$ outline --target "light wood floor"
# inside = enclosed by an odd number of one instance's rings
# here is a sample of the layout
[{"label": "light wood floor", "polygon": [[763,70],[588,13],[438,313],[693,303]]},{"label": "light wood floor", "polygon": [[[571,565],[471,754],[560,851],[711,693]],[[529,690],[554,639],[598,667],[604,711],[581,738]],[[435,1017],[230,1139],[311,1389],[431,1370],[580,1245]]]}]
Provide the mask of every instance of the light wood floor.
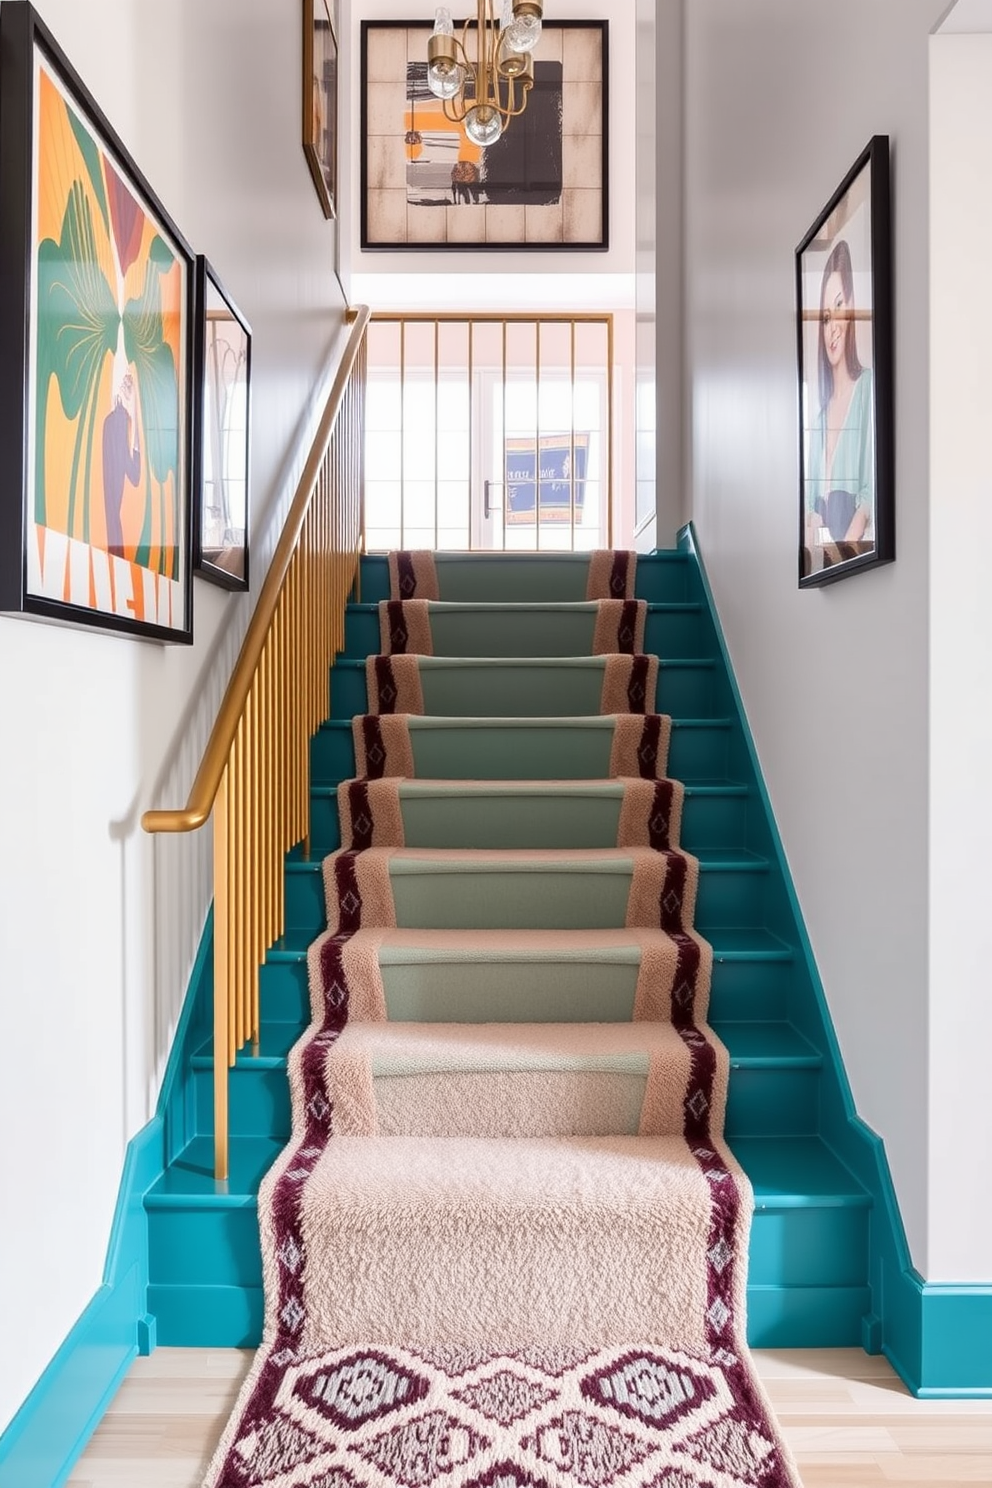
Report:
[{"label": "light wood floor", "polygon": [[[913,1484],[941,1488],[962,1484],[992,1484],[992,1401],[918,1401],[911,1397],[885,1360],[849,1350],[760,1351],[753,1356],[808,1488],[869,1488],[878,1484]],[[204,1472],[252,1355],[246,1351],[161,1348],[148,1359],[138,1359],[65,1488],[200,1488]]]}]

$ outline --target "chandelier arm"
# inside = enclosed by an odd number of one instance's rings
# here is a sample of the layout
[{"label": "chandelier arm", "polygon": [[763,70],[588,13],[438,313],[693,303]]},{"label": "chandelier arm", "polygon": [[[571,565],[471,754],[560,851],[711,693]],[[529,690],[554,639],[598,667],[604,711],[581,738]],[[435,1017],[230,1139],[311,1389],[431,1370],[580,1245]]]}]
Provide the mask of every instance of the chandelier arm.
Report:
[{"label": "chandelier arm", "polygon": [[[444,116],[449,122],[459,124],[463,123],[467,111],[463,92],[460,90],[454,98],[442,100],[442,105]],[[460,105],[461,113],[456,111],[455,105]]]}]

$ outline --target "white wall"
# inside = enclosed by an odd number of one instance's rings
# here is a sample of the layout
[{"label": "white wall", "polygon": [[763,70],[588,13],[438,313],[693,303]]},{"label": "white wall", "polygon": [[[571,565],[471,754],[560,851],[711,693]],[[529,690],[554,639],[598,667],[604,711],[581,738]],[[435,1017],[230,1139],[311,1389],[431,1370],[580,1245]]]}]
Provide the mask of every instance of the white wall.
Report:
[{"label": "white wall", "polygon": [[[141,810],[154,803],[182,804],[250,605],[197,580],[194,648],[166,647],[0,617],[0,833],[0,1040],[5,1062],[0,1088],[0,1192],[4,1195],[0,1250],[0,1428],[9,1419],[100,1283],[125,1144],[151,1113],[210,894],[207,834],[154,847],[137,825]],[[252,499],[254,593],[274,545],[274,529],[301,472],[298,438],[310,422],[314,383],[343,334],[343,296],[334,275],[335,228],[322,217],[300,144],[301,30],[298,0],[174,0],[165,13],[141,0],[37,0],[40,12],[192,246],[208,255],[254,327],[254,408]],[[190,741],[174,756],[181,715],[190,705]],[[156,899],[162,908],[160,947],[153,932]]]},{"label": "white wall", "polygon": [[992,650],[986,537],[992,498],[987,432],[992,401],[992,312],[988,246],[992,232],[992,204],[987,187],[992,172],[992,35],[941,35],[931,39],[931,383],[930,824],[930,1134],[929,1253],[941,1280],[987,1280],[992,1274],[990,1183],[975,1171],[968,1154],[992,1151],[992,1106],[988,1098],[988,1052],[992,1039],[988,968],[992,962],[992,924],[988,904],[988,851],[992,836],[992,797],[987,784],[992,750],[992,709],[989,702],[989,660]]},{"label": "white wall", "polygon": [[663,0],[655,7],[657,32],[655,100],[656,229],[655,233],[657,412],[657,472],[656,517],[652,546],[671,547],[689,511],[689,496],[686,479],[686,392],[684,266],[684,49],[686,0]]},{"label": "white wall", "polygon": [[[962,1231],[954,1255],[928,1223],[939,1181],[951,1229],[966,1218],[957,1192],[980,1187],[987,1232],[992,1196],[975,1169],[971,1140],[931,1153],[927,1042],[942,1010],[928,995],[928,612],[929,566],[928,413],[928,33],[947,6],[943,0],[835,0],[829,7],[776,0],[692,0],[686,8],[686,267],[693,511],[750,721],[861,1116],[885,1139],[915,1264],[930,1279],[968,1268],[988,1277],[988,1249],[978,1231]],[[893,146],[897,562],[825,588],[799,593],[796,583],[798,460],[793,250],[873,133],[889,133]]]},{"label": "white wall", "polygon": [[657,293],[656,272],[658,209],[657,168],[658,65],[660,54],[655,0],[635,0],[636,50],[635,234],[636,238],[635,427],[634,545],[641,551],[651,551],[656,544],[658,386],[657,381]]},{"label": "white wall", "polygon": [[[343,166],[343,187],[349,207],[341,244],[342,274],[355,299],[382,309],[485,309],[608,310],[634,308],[635,239],[635,109],[633,79],[635,72],[634,0],[604,6],[601,0],[552,0],[545,8],[545,20],[609,19],[610,86],[609,99],[610,128],[609,143],[610,247],[606,252],[496,253],[363,252],[360,247],[360,144],[356,130]],[[342,84],[341,106],[347,117],[360,117],[360,22],[366,19],[433,18],[433,0],[340,0],[341,26],[350,54]]]}]

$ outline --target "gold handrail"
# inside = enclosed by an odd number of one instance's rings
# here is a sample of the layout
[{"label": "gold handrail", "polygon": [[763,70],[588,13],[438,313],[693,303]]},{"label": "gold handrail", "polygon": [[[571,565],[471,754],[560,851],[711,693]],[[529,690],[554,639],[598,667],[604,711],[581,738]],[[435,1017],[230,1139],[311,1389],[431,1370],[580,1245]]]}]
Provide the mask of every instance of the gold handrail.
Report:
[{"label": "gold handrail", "polygon": [[209,818],[268,632],[314,491],[320,468],[356,361],[363,346],[370,310],[364,306],[348,310],[348,318],[354,326],[281,536],[270,565],[241,650],[185,808],[170,810],[149,810],[142,815],[141,824],[146,832],[187,832],[203,826]]},{"label": "gold handrail", "polygon": [[362,496],[366,330],[370,313],[363,305],[347,312],[353,329],[185,808],[145,812],[141,826],[150,833],[194,831],[214,817],[214,1093],[215,1177],[225,1181],[229,1172],[228,1072],[241,1048],[250,1041],[257,1054],[259,1033],[259,968],[267,950],[285,931],[284,854],[302,840],[309,851],[309,740],[328,714],[328,670],[343,642],[345,607],[363,544]]}]

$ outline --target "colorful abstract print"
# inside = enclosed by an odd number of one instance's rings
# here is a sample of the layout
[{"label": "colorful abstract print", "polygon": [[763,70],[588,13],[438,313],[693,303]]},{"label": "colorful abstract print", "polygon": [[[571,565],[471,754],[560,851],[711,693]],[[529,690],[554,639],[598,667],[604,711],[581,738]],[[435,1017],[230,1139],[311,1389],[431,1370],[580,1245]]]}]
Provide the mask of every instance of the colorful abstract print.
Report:
[{"label": "colorful abstract print", "polygon": [[28,591],[45,598],[171,628],[181,623],[185,532],[181,497],[185,454],[183,348],[187,312],[184,268],[166,233],[143,206],[39,56],[36,63],[36,141],[32,313],[33,458],[30,477]]}]

